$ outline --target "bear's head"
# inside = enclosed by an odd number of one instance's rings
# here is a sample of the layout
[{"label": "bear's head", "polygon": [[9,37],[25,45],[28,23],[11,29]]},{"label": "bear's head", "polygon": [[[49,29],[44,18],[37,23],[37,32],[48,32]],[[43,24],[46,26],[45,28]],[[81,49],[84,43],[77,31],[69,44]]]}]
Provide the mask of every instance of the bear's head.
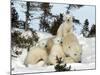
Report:
[{"label": "bear's head", "polygon": [[61,37],[56,37],[53,39],[54,43],[55,44],[62,45],[63,41],[63,38]]},{"label": "bear's head", "polygon": [[65,22],[66,21],[68,23],[72,23],[73,21],[73,16],[72,16],[69,14],[63,14],[63,18]]},{"label": "bear's head", "polygon": [[63,17],[64,21],[63,26],[66,30],[62,30],[66,32],[64,34],[65,36],[68,32],[69,33],[73,31],[73,16],[72,16],[69,14],[64,14]]},{"label": "bear's head", "polygon": [[81,60],[81,53],[78,51],[72,50],[74,51],[70,51],[70,57],[72,57],[73,58],[75,62],[80,62]]},{"label": "bear's head", "polygon": [[43,39],[44,40],[39,41],[37,45],[38,46],[42,48],[47,48],[47,40]]}]

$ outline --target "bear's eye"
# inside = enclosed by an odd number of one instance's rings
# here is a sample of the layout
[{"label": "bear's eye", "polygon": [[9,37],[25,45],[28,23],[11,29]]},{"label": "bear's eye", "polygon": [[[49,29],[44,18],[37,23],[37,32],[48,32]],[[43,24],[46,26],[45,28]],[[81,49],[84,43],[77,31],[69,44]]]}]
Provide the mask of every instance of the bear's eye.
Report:
[{"label": "bear's eye", "polygon": [[67,47],[70,48],[70,47],[71,46]]},{"label": "bear's eye", "polygon": [[78,55],[76,54],[75,52],[74,56]]},{"label": "bear's eye", "polygon": [[69,32],[70,32],[70,30],[66,31]]}]

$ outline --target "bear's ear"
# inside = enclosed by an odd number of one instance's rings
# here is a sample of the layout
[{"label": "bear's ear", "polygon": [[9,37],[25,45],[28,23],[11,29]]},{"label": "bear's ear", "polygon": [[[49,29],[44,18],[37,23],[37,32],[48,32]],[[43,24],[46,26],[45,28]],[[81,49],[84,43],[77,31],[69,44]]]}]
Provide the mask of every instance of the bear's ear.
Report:
[{"label": "bear's ear", "polygon": [[36,47],[40,46],[39,45],[39,43],[36,43]]}]

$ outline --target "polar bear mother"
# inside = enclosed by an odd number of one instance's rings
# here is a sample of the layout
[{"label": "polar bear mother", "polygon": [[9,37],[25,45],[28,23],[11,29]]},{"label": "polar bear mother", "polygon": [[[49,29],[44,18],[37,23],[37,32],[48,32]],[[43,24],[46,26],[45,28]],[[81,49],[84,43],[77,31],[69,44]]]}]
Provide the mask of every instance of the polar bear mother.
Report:
[{"label": "polar bear mother", "polygon": [[[81,47],[76,36],[74,35],[73,30],[73,17],[71,15],[67,14],[68,15],[64,15],[64,21],[60,26],[58,29],[57,34],[57,36],[63,37],[63,49],[66,56],[67,57],[71,57],[74,61],[75,62],[80,62],[81,60]],[[69,60],[69,62],[70,62],[70,61]]]}]

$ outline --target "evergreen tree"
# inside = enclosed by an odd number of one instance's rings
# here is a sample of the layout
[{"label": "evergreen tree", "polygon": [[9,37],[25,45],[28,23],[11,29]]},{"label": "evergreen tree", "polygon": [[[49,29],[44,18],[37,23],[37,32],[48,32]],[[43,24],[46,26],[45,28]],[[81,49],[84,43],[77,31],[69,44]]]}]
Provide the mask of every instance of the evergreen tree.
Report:
[{"label": "evergreen tree", "polygon": [[96,26],[97,25],[93,24],[89,32],[88,38],[89,37],[95,37],[96,35]]},{"label": "evergreen tree", "polygon": [[43,32],[44,31],[48,32],[50,29],[49,23],[47,19],[45,17],[46,16],[41,17],[40,22],[39,26],[40,24],[40,29],[38,30],[41,30],[41,28]]},{"label": "evergreen tree", "polygon": [[34,18],[33,13],[29,13],[31,12],[38,11],[38,10],[40,3],[36,2],[37,3],[28,1],[27,2],[21,3],[19,4],[23,7],[22,8],[26,10],[24,13],[25,13],[25,18],[26,16],[25,20],[26,19],[25,21],[24,28],[26,31],[29,30],[30,26],[29,28],[30,25],[30,22],[34,19],[33,16]]},{"label": "evergreen tree", "polygon": [[21,33],[22,34],[20,31],[16,31],[12,33],[11,34],[11,41],[12,39],[11,43],[12,47],[15,46],[22,48],[29,48],[30,46],[34,46],[38,40],[38,37],[35,31],[33,29],[31,31],[32,33],[32,37],[29,37],[27,40],[25,37],[21,37]]},{"label": "evergreen tree", "polygon": [[[24,1],[24,5],[26,3],[26,5],[21,8],[27,7],[25,8],[26,10],[26,14],[25,12],[26,17],[26,21],[25,22],[20,20],[18,20],[18,14],[13,6],[11,8],[11,18],[12,22],[11,20],[12,24],[12,28],[15,27],[17,27],[18,24],[18,28],[22,28],[21,25],[25,25],[24,26],[25,31],[26,33],[28,29],[29,30],[32,32],[32,37],[31,37],[27,39],[24,38],[26,37],[21,37],[21,34],[25,32],[23,32],[20,31],[20,30],[12,32],[11,35],[11,41],[12,39],[11,43],[12,47],[15,46],[27,48],[34,45],[38,40],[38,37],[35,31],[34,30],[34,29],[29,28],[29,24],[30,16],[31,16],[30,11],[34,11],[34,7],[37,7],[33,5],[35,4],[31,2],[25,2]],[[21,3],[18,5],[23,5],[23,3],[19,2]],[[13,5],[13,2],[10,4]]]},{"label": "evergreen tree", "polygon": [[55,18],[57,19],[54,19],[54,21],[51,27],[50,32],[51,34],[56,35],[57,33],[57,31],[60,25],[62,24],[63,20],[63,15],[61,13],[60,15]]},{"label": "evergreen tree", "polygon": [[52,14],[50,12],[51,7],[49,3],[42,3],[41,2],[40,7],[43,12],[43,14],[41,16],[40,21],[40,25],[39,23],[40,27],[39,30],[45,31],[48,32],[50,31],[49,18],[50,18]]},{"label": "evergreen tree", "polygon": [[26,16],[25,29],[27,31],[29,27],[28,21],[29,21],[30,12],[29,14],[30,5],[30,2],[26,2]]},{"label": "evergreen tree", "polygon": [[89,22],[87,18],[84,23],[84,25],[82,31],[83,36],[87,37],[89,32],[88,25],[89,27]]},{"label": "evergreen tree", "polygon": [[84,6],[85,5],[81,5],[73,4],[69,4],[67,8],[68,10],[77,9],[78,9]]},{"label": "evergreen tree", "polygon": [[67,67],[67,65],[65,64],[61,64],[63,63],[62,58],[60,58],[56,57],[57,63],[57,65],[55,67],[56,72],[66,71],[70,71],[71,70],[71,66]]},{"label": "evergreen tree", "polygon": [[76,19],[74,16],[73,18],[73,23],[81,25],[79,24],[81,24],[79,19]]},{"label": "evergreen tree", "polygon": [[18,17],[19,17],[17,12],[14,6],[13,2],[11,2],[11,27],[15,27],[18,28],[19,27],[18,22]]},{"label": "evergreen tree", "polygon": [[50,11],[51,7],[49,3],[42,3],[41,2],[40,7],[43,12],[44,16],[48,16],[51,15]]}]

